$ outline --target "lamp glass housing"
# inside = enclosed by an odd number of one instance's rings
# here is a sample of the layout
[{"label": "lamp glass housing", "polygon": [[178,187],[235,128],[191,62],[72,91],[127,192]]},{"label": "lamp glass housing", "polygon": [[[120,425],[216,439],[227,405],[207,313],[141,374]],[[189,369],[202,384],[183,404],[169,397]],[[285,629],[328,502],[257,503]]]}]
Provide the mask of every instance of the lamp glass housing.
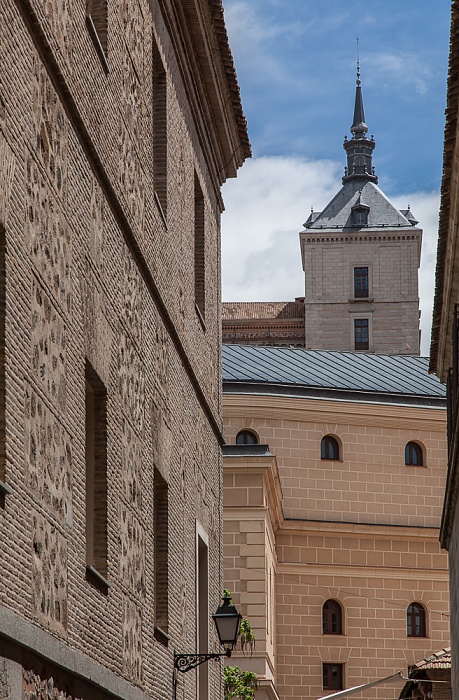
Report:
[{"label": "lamp glass housing", "polygon": [[224,646],[234,647],[237,642],[240,623],[242,616],[231,602],[231,598],[224,597],[222,604],[213,616],[213,617],[220,643]]}]

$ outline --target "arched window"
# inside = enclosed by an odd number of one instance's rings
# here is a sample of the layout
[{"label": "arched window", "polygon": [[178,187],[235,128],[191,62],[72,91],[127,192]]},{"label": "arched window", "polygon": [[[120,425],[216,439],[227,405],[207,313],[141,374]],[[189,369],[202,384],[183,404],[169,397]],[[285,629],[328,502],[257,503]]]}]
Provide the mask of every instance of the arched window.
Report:
[{"label": "arched window", "polygon": [[407,637],[426,637],[426,611],[422,604],[418,603],[411,603],[407,609]]},{"label": "arched window", "polygon": [[258,444],[258,436],[253,432],[249,430],[242,430],[237,434],[236,439],[236,444],[241,445],[251,445]]},{"label": "arched window", "polygon": [[322,628],[323,634],[334,634],[339,635],[343,634],[343,617],[341,605],[335,600],[330,599],[325,602],[322,609]]},{"label": "arched window", "polygon": [[405,449],[405,465],[423,466],[423,451],[421,445],[415,442],[410,441],[406,444]]},{"label": "arched window", "polygon": [[322,438],[321,445],[321,460],[339,460],[339,446],[338,442],[334,437],[327,435]]}]

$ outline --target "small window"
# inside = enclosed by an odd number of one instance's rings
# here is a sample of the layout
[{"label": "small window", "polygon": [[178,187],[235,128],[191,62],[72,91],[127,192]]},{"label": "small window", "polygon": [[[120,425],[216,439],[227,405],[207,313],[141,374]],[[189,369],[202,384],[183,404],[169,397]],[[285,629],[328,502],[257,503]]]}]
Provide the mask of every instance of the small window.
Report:
[{"label": "small window", "polygon": [[341,690],[344,688],[343,683],[343,664],[325,663],[323,665],[323,690]]},{"label": "small window", "polygon": [[258,439],[257,435],[253,432],[248,430],[241,430],[237,435],[236,440],[236,444],[241,445],[251,445],[258,444]]},{"label": "small window", "polygon": [[358,209],[354,211],[354,221],[355,225],[360,226],[366,226],[368,221],[368,211],[364,209]]},{"label": "small window", "polygon": [[355,350],[369,350],[369,319],[354,319],[354,341]]},{"label": "small window", "polygon": [[368,267],[354,267],[354,298],[368,298],[369,294],[368,289],[369,289],[368,280]]},{"label": "small window", "polygon": [[411,603],[407,609],[407,637],[426,637],[426,611],[422,604],[418,603]]},{"label": "small window", "polygon": [[328,435],[323,437],[321,443],[321,460],[339,460],[339,446],[338,441],[333,437]]},{"label": "small window", "polygon": [[405,465],[419,466],[423,466],[423,451],[421,445],[415,442],[408,442],[405,448]]},{"label": "small window", "polygon": [[339,635],[343,634],[342,613],[341,605],[335,600],[327,600],[324,604],[322,610],[322,628],[323,634],[334,634]]}]

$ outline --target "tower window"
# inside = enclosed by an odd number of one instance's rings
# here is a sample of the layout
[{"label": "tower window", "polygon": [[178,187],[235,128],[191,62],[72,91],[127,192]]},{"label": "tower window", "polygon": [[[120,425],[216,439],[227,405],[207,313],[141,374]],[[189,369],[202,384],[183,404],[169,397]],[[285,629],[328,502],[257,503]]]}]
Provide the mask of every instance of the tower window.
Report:
[{"label": "tower window", "polygon": [[325,663],[323,665],[323,689],[328,690],[343,690],[343,664]]},{"label": "tower window", "polygon": [[321,445],[321,460],[339,460],[339,445],[337,440],[333,436],[327,435],[322,438]]},{"label": "tower window", "polygon": [[354,221],[355,225],[359,226],[363,226],[367,224],[368,220],[368,213],[366,210],[362,209],[363,210],[355,210],[354,213]]},{"label": "tower window", "polygon": [[409,441],[405,447],[405,465],[419,466],[423,466],[423,451],[421,445],[415,442]]},{"label": "tower window", "polygon": [[368,298],[369,294],[369,284],[368,267],[354,267],[354,298]]},{"label": "tower window", "polygon": [[411,603],[407,609],[407,637],[426,637],[426,612],[424,606],[419,603]]},{"label": "tower window", "polygon": [[369,319],[354,319],[354,346],[355,350],[369,350]]},{"label": "tower window", "polygon": [[342,609],[340,604],[335,600],[327,600],[324,604],[322,610],[322,628],[323,634],[333,634],[340,635],[343,633],[342,616]]}]

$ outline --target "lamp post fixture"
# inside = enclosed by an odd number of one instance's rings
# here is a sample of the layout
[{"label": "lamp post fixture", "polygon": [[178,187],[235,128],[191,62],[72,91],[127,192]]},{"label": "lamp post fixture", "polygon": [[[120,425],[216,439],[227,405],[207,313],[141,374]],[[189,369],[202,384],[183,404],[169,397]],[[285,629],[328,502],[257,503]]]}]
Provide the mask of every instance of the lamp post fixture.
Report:
[{"label": "lamp post fixture", "polygon": [[184,673],[192,669],[209,660],[224,657],[231,657],[232,650],[237,642],[240,623],[242,616],[232,604],[230,596],[223,596],[223,603],[212,617],[215,624],[220,643],[225,649],[225,653],[179,654],[174,653],[174,670]]}]

